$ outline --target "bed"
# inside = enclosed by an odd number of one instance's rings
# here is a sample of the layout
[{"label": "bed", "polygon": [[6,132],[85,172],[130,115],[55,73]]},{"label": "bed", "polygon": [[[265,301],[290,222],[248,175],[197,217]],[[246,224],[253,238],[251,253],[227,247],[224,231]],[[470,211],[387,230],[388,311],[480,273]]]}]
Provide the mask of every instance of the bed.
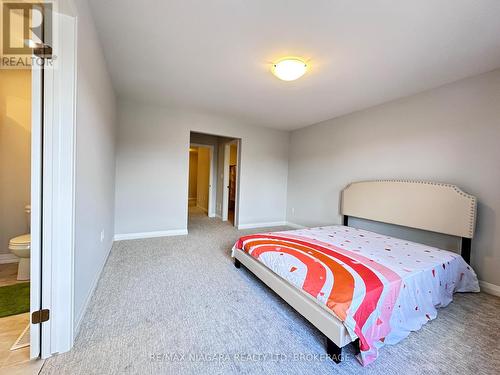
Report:
[{"label": "bed", "polygon": [[[474,234],[476,215],[476,199],[454,185],[429,182],[398,180],[378,180],[351,183],[342,192],[340,212],[344,219],[343,225],[336,225],[243,236],[234,245],[232,254],[238,269],[242,264],[259,278],[323,333],[327,339],[327,352],[337,364],[342,358],[342,348],[351,343],[355,345],[358,360],[365,366],[374,361],[383,345],[397,343],[437,315],[437,308],[446,306],[452,301],[454,292],[479,292],[478,278],[470,266],[471,240]],[[348,226],[349,216],[456,236],[461,239],[461,254]]]}]

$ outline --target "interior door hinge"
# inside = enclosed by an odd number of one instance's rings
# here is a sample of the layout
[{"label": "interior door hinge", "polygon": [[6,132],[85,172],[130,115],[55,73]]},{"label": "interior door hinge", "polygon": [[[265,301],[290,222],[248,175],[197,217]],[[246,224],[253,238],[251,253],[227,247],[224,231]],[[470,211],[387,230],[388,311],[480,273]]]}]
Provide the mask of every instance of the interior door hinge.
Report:
[{"label": "interior door hinge", "polygon": [[39,324],[41,323],[49,320],[49,309],[40,309],[42,310],[34,311],[32,314],[31,320],[32,324]]},{"label": "interior door hinge", "polygon": [[33,54],[38,57],[40,58],[47,59],[52,59],[52,47],[46,44],[37,44],[33,50]]}]

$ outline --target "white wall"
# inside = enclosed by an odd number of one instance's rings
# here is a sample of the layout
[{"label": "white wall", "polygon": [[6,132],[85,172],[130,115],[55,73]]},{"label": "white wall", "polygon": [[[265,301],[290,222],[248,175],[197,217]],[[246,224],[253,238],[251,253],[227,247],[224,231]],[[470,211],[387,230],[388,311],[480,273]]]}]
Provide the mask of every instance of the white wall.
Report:
[{"label": "white wall", "polygon": [[12,260],[16,258],[8,249],[9,240],[14,237],[29,233],[29,218],[25,212],[25,206],[30,204],[31,127],[31,70],[10,70],[0,69],[0,254],[6,254],[5,258]]},{"label": "white wall", "polygon": [[[115,122],[116,108],[115,97],[93,20],[86,0],[77,0],[78,30],[78,54],[76,124],[76,194],[74,279],[74,308],[75,324],[78,325],[112,245],[114,230],[115,132]],[[101,242],[101,231],[104,231],[104,240]]]},{"label": "white wall", "polygon": [[440,181],[456,184],[466,191],[478,197],[479,205],[476,237],[473,241],[472,264],[482,280],[500,286],[500,69],[496,71],[456,82],[439,88],[295,131],[291,135],[289,167],[287,216],[289,221],[305,225],[340,223],[339,208],[340,190],[351,181],[384,178],[404,178]]},{"label": "white wall", "polygon": [[243,124],[232,119],[212,115],[174,110],[127,100],[120,100],[118,105],[119,119],[116,168],[116,198],[115,234],[124,234],[176,230],[186,230],[187,224],[188,166],[188,151],[190,140],[190,131],[233,137],[242,139],[241,157],[240,204],[240,224],[246,224],[284,221],[286,209],[286,190],[287,182],[289,133],[281,131]]}]

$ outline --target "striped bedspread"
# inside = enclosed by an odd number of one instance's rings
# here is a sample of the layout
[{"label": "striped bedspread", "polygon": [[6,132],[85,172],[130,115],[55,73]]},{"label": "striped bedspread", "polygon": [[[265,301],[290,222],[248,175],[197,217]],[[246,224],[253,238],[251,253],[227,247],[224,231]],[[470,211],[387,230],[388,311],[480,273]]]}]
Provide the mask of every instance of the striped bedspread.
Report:
[{"label": "striped bedspread", "polygon": [[352,338],[359,337],[361,353],[357,357],[363,366],[377,359],[378,351],[384,344],[395,344],[437,316],[437,308],[448,305],[452,300],[454,292],[479,292],[476,274],[460,255],[432,247],[345,226],[331,226],[290,231],[259,234],[241,237],[234,247],[248,253],[291,284],[307,293],[343,322]]}]

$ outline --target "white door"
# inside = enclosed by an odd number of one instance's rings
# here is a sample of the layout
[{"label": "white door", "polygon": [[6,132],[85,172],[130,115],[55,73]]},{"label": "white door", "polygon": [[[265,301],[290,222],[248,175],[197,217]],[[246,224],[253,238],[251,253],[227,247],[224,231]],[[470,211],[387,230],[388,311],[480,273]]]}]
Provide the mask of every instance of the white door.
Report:
[{"label": "white door", "polygon": [[230,144],[224,144],[224,154],[223,177],[223,186],[222,217],[222,221],[228,221],[229,197],[229,175],[230,153]]},{"label": "white door", "polygon": [[213,202],[212,201],[214,197],[213,194],[213,183],[214,179],[213,175],[216,169],[215,167],[214,169],[214,160],[215,162],[214,153],[214,146],[210,146],[209,149],[209,179],[208,200],[208,216],[210,217],[214,217],[215,215]]},{"label": "white door", "polygon": [[241,140],[236,140],[234,144],[235,144],[237,149],[236,170],[236,176],[235,197],[234,219],[234,222],[233,224],[237,229],[239,225],[239,192],[240,170],[240,154]]},{"label": "white door", "polygon": [[[42,135],[43,123],[42,100],[43,93],[42,74],[42,69],[35,67],[32,70],[32,134],[31,157],[31,243],[30,261],[31,263],[30,278],[30,313],[40,310],[41,305],[41,218],[42,212],[41,208],[42,180]],[[33,359],[40,355],[40,324],[30,324],[30,357]]]},{"label": "white door", "polygon": [[54,353],[61,353],[70,349],[73,343],[73,242],[74,210],[74,160],[76,57],[76,22],[74,17],[54,12],[52,18],[54,27],[59,27],[59,32],[53,42],[58,65],[54,65],[54,69],[37,67],[32,70],[32,155],[31,178],[31,263],[30,308],[31,314],[41,309],[49,310],[49,320],[42,323],[30,325],[30,358],[48,358]]}]

